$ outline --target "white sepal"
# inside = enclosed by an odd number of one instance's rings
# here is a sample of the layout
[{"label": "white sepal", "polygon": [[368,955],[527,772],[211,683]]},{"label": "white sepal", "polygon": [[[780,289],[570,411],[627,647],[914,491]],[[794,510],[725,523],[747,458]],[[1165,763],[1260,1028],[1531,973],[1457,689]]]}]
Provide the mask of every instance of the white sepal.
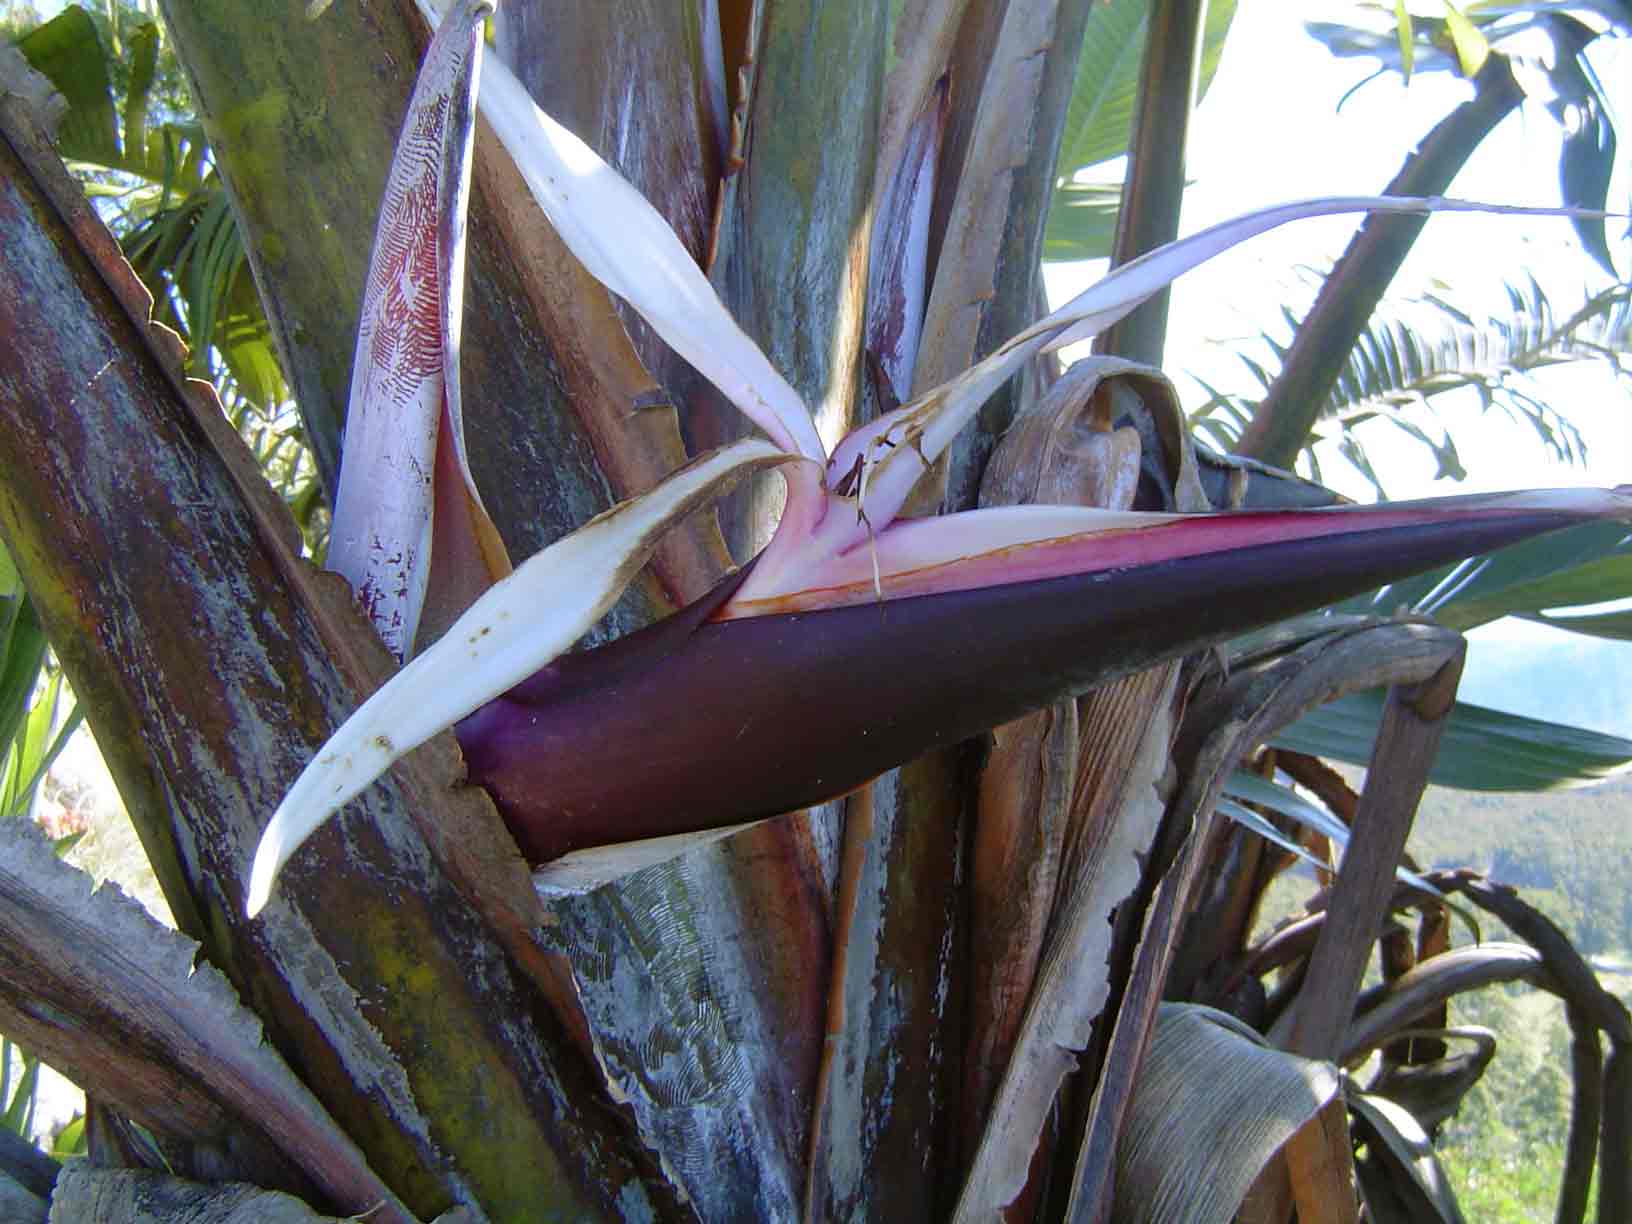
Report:
[{"label": "white sepal", "polygon": [[614,507],[534,556],[483,595],[429,650],[412,660],[370,697],[331,737],[289,790],[262,836],[251,872],[245,910],[252,916],[265,905],[278,870],[300,844],[333,812],[377,778],[399,757],[524,680],[565,651],[608,610],[649,557],[662,535],[686,515],[717,498],[743,473],[797,459],[759,439],[746,439],[687,464],[644,495]]},{"label": "white sepal", "polygon": [[[694,259],[651,204],[587,145],[539,108],[505,65],[495,58],[481,78],[480,108],[563,242],[596,279],[628,302],[671,348],[713,383],[783,449],[820,461],[826,453],[803,401],[726,310]],[[418,0],[420,9],[434,25],[439,17],[428,0]]]},{"label": "white sepal", "polygon": [[837,547],[847,547],[891,522],[929,463],[936,459],[993,393],[1035,354],[1089,338],[1115,323],[1180,276],[1246,240],[1290,222],[1313,217],[1354,212],[1425,213],[1449,211],[1562,216],[1580,215],[1580,210],[1493,205],[1434,197],[1331,197],[1294,202],[1246,214],[1167,244],[1121,267],[1066,304],[1021,332],[968,370],[846,437],[836,448],[826,471],[830,488],[849,478],[862,491],[859,512],[850,516],[851,529]]},{"label": "white sepal", "polygon": [[386,645],[400,661],[411,653],[429,582],[437,447],[442,413],[447,410],[466,495],[480,514],[480,503],[464,459],[459,393],[459,351],[474,85],[482,60],[481,20],[491,6],[486,0],[465,0],[435,37],[422,65],[387,178],[361,309],[328,565],[347,579]]}]

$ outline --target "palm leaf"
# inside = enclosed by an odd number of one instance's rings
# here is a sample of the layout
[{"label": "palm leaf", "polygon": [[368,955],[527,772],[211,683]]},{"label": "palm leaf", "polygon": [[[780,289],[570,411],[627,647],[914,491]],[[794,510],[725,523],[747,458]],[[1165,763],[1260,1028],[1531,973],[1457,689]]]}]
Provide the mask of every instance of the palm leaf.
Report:
[{"label": "palm leaf", "polygon": [[[159,78],[160,35],[156,24],[147,20],[124,32],[121,58],[115,59],[86,9],[74,6],[23,36],[17,44],[30,65],[47,77],[69,103],[58,128],[58,145],[64,156],[87,164],[126,217],[125,250],[156,300],[156,314],[193,343],[192,374],[209,379],[216,371],[212,347],[240,392],[264,410],[289,396],[270,343],[269,329],[250,277],[236,221],[221,183],[207,168],[204,143],[196,125],[151,124],[154,91]],[[115,79],[125,81],[122,107],[115,107]]]},{"label": "palm leaf", "polygon": [[[1111,0],[1090,10],[1055,172],[1059,183],[1050,205],[1043,258],[1047,260],[1081,260],[1107,257],[1110,253],[1120,198],[1120,182],[1076,184],[1070,180],[1081,170],[1127,153],[1152,0]],[[1218,67],[1236,8],[1235,0],[1215,0],[1207,8],[1196,100],[1203,97]]]},{"label": "palm leaf", "polygon": [[[1625,772],[1632,763],[1632,741],[1459,701],[1453,710],[1429,778],[1432,783],[1466,790],[1532,792],[1591,785]],[[1312,755],[1367,765],[1384,701],[1380,692],[1369,692],[1340,699],[1310,713],[1274,737],[1275,745]]]},{"label": "palm leaf", "polygon": [[82,8],[69,7],[52,20],[32,30],[17,41],[17,47],[31,66],[49,79],[69,105],[57,128],[57,146],[65,158],[94,163],[106,167],[118,167],[124,160],[106,55],[91,17]]},{"label": "palm leaf", "polygon": [[[1580,307],[1560,321],[1546,293],[1532,280],[1525,286],[1507,286],[1508,311],[1479,318],[1443,295],[1428,296],[1376,316],[1361,333],[1317,420],[1336,436],[1341,451],[1380,492],[1384,491],[1356,429],[1361,424],[1384,419],[1435,455],[1441,477],[1460,479],[1465,475],[1453,435],[1442,423],[1436,436],[1418,424],[1423,407],[1438,418],[1437,398],[1447,392],[1474,389],[1487,411],[1495,408],[1531,426],[1544,449],[1564,462],[1581,462],[1586,446],[1576,425],[1531,391],[1527,375],[1539,369],[1570,362],[1600,360],[1615,364],[1632,352],[1632,287],[1620,285],[1587,297]],[[1227,447],[1237,442],[1256,405],[1252,397],[1222,393],[1204,384],[1210,398],[1190,416],[1192,427],[1205,429]],[[1258,382],[1267,388],[1274,379],[1261,364],[1241,355]],[[1267,331],[1259,337],[1278,357],[1285,348]]]},{"label": "palm leaf", "polygon": [[[1563,362],[1604,358],[1632,350],[1632,290],[1623,285],[1587,297],[1583,305],[1562,321],[1555,320],[1553,306],[1533,279],[1527,286],[1508,286],[1510,313],[1477,321],[1444,297],[1424,298],[1439,328],[1414,323],[1402,314],[1378,317],[1365,329],[1323,412],[1322,418],[1351,422],[1370,414],[1390,415],[1401,406],[1423,404],[1446,391],[1476,387],[1489,405],[1515,376]],[[1579,434],[1551,413],[1539,426],[1559,434],[1554,446],[1565,458],[1579,452]]]}]

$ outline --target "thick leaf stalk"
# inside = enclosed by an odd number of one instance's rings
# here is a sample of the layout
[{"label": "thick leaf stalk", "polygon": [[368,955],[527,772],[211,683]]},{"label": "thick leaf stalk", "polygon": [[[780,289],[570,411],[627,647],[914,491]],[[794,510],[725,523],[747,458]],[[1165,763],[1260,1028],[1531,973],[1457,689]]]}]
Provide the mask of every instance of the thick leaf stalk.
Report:
[{"label": "thick leaf stalk", "polygon": [[[1351,350],[1423,227],[1426,218],[1375,216],[1368,218],[1330,275],[1283,361],[1280,375],[1256,411],[1237,447],[1241,454],[1290,469],[1305,444],[1317,415],[1343,371]],[[1389,185],[1387,194],[1431,195],[1444,191],[1480,142],[1523,98],[1505,57],[1493,53],[1475,80],[1476,96],[1458,107],[1432,130]]]},{"label": "thick leaf stalk", "polygon": [[[148,299],[99,221],[43,143],[31,140],[0,101],[0,245],[0,327],[8,337],[0,386],[0,531],[85,708],[175,915],[259,1012],[274,1042],[387,1184],[419,1215],[430,1217],[455,1202],[478,1202],[497,1217],[549,1205],[575,1216],[620,1193],[649,1194],[601,1116],[584,1110],[596,1091],[559,1033],[538,1022],[539,1002],[497,933],[432,857],[407,808],[426,803],[437,825],[479,846],[496,832],[496,820],[448,789],[453,766],[443,747],[437,781],[413,767],[366,800],[367,825],[327,844],[324,869],[292,883],[269,919],[250,929],[240,919],[244,874],[268,803],[388,665],[335,583],[318,579],[299,559],[294,529],[206,388],[184,382],[174,337],[147,326]],[[580,1179],[585,1152],[608,1174]],[[517,1167],[504,1154],[520,1146],[533,1157]],[[488,864],[497,884],[504,859]]]}]

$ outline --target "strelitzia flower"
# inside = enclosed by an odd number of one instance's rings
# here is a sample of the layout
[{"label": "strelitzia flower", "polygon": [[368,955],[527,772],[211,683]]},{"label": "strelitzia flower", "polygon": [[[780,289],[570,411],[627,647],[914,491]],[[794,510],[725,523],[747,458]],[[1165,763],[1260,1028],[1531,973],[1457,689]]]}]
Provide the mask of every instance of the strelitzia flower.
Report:
[{"label": "strelitzia flower", "polygon": [[[1440,199],[1346,198],[1291,203],[1216,226],[1131,262],[955,378],[850,434],[828,455],[799,397],[725,311],[702,272],[650,205],[579,140],[537,109],[502,64],[481,71],[482,0],[459,0],[440,24],[413,99],[382,210],[359,341],[333,554],[399,659],[412,654],[433,551],[455,549],[469,590],[487,588],[429,649],[411,660],[340,728],[288,791],[257,848],[246,904],[252,915],[267,902],[276,872],[313,829],[416,745],[454,725],[473,780],[490,791],[527,860],[537,865],[605,844],[661,839],[625,863],[665,856],[700,831],[728,829],[839,796],[929,748],[972,736],[1046,703],[1150,664],[1454,559],[1596,518],[1632,518],[1632,490],[1543,492],[1327,509],[1183,516],[1030,505],[919,519],[898,518],[913,487],[986,399],[1028,359],[1106,328],[1182,273],[1242,240],[1299,218],[1342,212],[1496,209]],[[457,389],[463,211],[477,80],[480,106],[557,232],[580,260],[766,434],[708,454],[509,571],[463,460]],[[670,527],[748,472],[774,466],[787,482],[787,504],[770,544],[744,569],[670,619],[594,650],[565,653],[603,615]]]}]

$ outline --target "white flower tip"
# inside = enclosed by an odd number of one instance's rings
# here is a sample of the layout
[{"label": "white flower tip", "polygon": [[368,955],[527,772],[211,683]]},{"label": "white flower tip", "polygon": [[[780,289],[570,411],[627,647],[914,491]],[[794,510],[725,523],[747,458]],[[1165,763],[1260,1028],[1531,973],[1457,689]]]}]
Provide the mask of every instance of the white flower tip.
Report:
[{"label": "white flower tip", "polygon": [[251,871],[248,893],[245,902],[245,912],[247,917],[252,919],[258,916],[270,898],[271,887],[280,866],[269,842],[263,838],[257,848]]},{"label": "white flower tip", "polygon": [[287,800],[276,811],[262,835],[254,856],[245,904],[246,916],[255,918],[268,902],[278,873],[294,852],[329,816],[333,809],[324,810],[308,807],[305,812],[296,814]]}]

